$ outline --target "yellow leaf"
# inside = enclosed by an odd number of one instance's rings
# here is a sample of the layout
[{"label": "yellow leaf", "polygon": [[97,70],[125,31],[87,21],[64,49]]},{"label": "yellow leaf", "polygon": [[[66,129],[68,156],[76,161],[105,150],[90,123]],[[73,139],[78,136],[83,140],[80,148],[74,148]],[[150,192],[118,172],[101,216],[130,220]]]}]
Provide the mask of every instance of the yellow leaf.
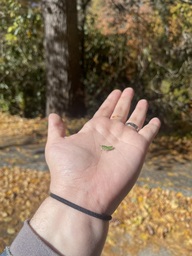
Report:
[{"label": "yellow leaf", "polygon": [[7,229],[7,233],[10,235],[16,234],[14,233],[16,232],[15,229],[10,227],[10,228]]}]

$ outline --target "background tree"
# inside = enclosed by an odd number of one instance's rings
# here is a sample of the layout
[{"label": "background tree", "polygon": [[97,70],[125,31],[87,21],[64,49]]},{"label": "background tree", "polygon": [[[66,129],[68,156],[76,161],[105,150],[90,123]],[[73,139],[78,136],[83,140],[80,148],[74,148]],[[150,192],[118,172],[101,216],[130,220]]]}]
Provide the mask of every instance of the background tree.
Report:
[{"label": "background tree", "polygon": [[84,98],[84,88],[80,79],[80,59],[78,30],[77,19],[77,2],[68,0],[51,0],[49,1],[44,1],[42,7],[44,15],[45,35],[46,66],[47,72],[47,89],[46,112],[48,114],[52,112],[55,112],[61,115],[68,113],[74,116],[82,115],[85,111]]}]

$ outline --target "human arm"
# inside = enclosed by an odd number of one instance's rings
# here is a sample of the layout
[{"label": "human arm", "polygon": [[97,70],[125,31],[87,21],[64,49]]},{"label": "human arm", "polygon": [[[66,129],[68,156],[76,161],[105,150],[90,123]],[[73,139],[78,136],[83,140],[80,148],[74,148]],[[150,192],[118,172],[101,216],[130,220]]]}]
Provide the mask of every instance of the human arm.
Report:
[{"label": "human arm", "polygon": [[[156,134],[160,126],[160,121],[156,118],[152,119],[148,124],[143,127],[147,110],[147,102],[144,100],[139,101],[138,105],[129,119],[129,121],[137,124],[140,129],[138,133],[131,127],[125,126],[126,119],[129,111],[133,94],[133,90],[130,87],[122,92],[116,90],[112,92],[91,120],[82,128],[80,132],[69,137],[65,137],[65,128],[60,117],[54,114],[50,115],[49,119],[48,138],[46,149],[46,158],[51,174],[51,180],[50,191],[68,200],[92,211],[111,215],[136,182],[143,164],[148,147]],[[58,250],[62,255],[100,255],[106,238],[108,227],[108,223],[86,215],[67,206],[57,201],[52,198],[48,197],[42,204],[30,222],[33,229],[48,243]],[[113,146],[115,148],[109,151],[102,150],[101,145]]]}]

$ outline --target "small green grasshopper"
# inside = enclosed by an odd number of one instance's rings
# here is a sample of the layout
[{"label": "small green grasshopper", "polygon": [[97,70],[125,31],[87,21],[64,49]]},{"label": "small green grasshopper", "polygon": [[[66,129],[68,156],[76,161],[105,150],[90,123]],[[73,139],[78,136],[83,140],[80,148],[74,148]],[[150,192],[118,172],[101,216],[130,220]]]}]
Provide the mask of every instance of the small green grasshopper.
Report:
[{"label": "small green grasshopper", "polygon": [[115,147],[111,146],[101,145],[101,149],[105,151],[110,151],[115,149]]}]

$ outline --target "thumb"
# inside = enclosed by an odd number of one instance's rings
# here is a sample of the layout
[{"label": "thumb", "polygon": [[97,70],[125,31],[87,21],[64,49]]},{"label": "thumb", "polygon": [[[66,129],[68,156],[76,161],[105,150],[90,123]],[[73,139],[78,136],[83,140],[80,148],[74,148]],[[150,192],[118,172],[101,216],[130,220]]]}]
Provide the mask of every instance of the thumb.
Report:
[{"label": "thumb", "polygon": [[48,141],[52,141],[59,138],[63,138],[65,135],[65,129],[64,124],[61,118],[61,117],[56,114],[53,113],[49,115],[48,122]]}]

